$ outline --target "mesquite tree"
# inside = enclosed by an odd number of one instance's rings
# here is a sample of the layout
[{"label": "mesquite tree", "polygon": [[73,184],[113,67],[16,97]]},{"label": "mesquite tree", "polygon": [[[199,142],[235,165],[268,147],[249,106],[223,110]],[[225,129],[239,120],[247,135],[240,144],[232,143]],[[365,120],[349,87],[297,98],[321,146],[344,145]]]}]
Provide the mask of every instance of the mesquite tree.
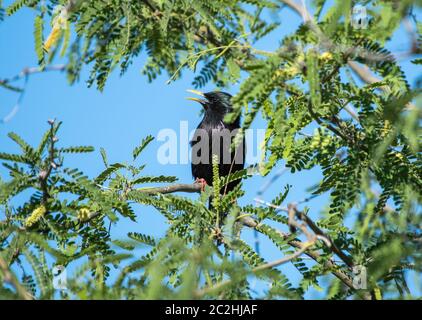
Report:
[{"label": "mesquite tree", "polygon": [[[165,70],[169,75],[169,82],[176,81],[187,68],[195,71],[194,86],[201,87],[211,81],[221,88],[240,81],[240,89],[233,98],[234,109],[227,122],[243,113],[243,133],[261,114],[267,125],[263,144],[264,154],[260,164],[221,178],[214,169],[214,186],[201,191],[201,185],[175,183],[178,178],[164,175],[145,176],[138,161],[153,136],[147,136],[133,152],[132,162],[108,163],[106,152],[100,149],[105,169],[92,179],[84,175],[81,168],[67,168],[65,154],[91,152],[92,146],[60,146],[59,122],[50,120],[48,129],[37,146],[31,146],[15,132],[8,136],[21,147],[21,154],[0,153],[0,158],[10,174],[0,180],[0,297],[33,299],[66,298],[142,299],[165,298],[278,298],[301,299],[311,286],[320,287],[319,279],[325,276],[324,290],[326,299],[412,298],[406,280],[407,271],[421,273],[421,175],[419,91],[410,85],[395,58],[385,47],[403,20],[416,28],[409,55],[419,54],[421,25],[414,19],[413,10],[421,1],[359,1],[370,13],[366,26],[351,15],[355,1],[313,1],[309,8],[304,2],[291,0],[176,0],[89,0],[15,0],[6,5],[0,0],[0,19],[6,19],[24,7],[34,9],[34,48],[39,62],[38,72],[50,69],[57,55],[69,57],[64,68],[70,83],[78,81],[82,68],[91,68],[88,84],[107,91],[107,78],[115,68],[124,74],[134,58],[144,51],[148,57],[142,72],[152,81]],[[328,203],[322,209],[285,202],[289,185],[270,203],[239,206],[235,200],[247,192],[240,185],[221,197],[218,192],[224,185],[239,178],[248,179],[254,174],[268,175],[283,164],[293,173],[313,169],[322,172],[322,180],[309,191],[311,197],[329,194]],[[146,234],[128,233],[126,239],[111,239],[108,227],[120,219],[137,220],[136,203],[156,208],[170,224],[164,236],[158,239]],[[293,33],[281,39],[277,50],[265,51],[254,48],[254,44],[277,28],[280,22],[265,19],[265,12],[283,10],[285,14],[294,14],[303,22]],[[269,238],[280,251],[280,260],[266,262],[241,236],[242,228],[251,228]],[[51,281],[53,266],[66,266],[72,263],[78,265],[77,271],[68,275],[67,290],[56,294]],[[276,267],[289,262],[302,274],[297,286]],[[270,285],[263,295],[255,295],[248,285],[256,279]],[[366,287],[356,282],[356,270],[367,273]],[[30,192],[29,200],[21,204],[13,200],[23,192]],[[3,80],[0,85],[10,90],[19,90],[11,81]],[[270,221],[288,226],[289,233],[276,229]],[[185,197],[180,192],[198,193],[199,197]],[[315,221],[307,215],[310,211],[320,213]],[[138,253],[139,246],[149,246],[147,253]],[[310,126],[315,126],[312,134],[303,133]],[[145,187],[144,183],[157,183],[157,187]],[[344,223],[348,216],[353,216],[353,223]],[[416,69],[421,59],[413,59]]]}]

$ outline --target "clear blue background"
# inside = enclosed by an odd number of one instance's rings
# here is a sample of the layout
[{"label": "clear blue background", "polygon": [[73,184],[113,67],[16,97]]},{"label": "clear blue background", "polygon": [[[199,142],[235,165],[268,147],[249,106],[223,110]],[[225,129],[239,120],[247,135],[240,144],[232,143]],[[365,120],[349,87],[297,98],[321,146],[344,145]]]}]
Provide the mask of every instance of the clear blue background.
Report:
[{"label": "clear blue background", "polygon": [[[16,115],[9,121],[0,125],[0,150],[4,152],[18,152],[17,146],[7,138],[7,132],[14,131],[32,144],[37,144],[43,133],[48,128],[46,119],[55,118],[64,122],[59,133],[59,146],[82,145],[93,145],[96,150],[93,154],[69,155],[65,160],[65,166],[77,167],[93,178],[104,168],[98,149],[102,146],[107,152],[110,163],[116,162],[131,161],[132,151],[146,135],[151,134],[155,137],[162,128],[170,128],[179,131],[179,121],[188,121],[190,130],[194,129],[200,121],[199,106],[186,100],[186,89],[192,88],[193,73],[184,71],[182,79],[168,85],[164,84],[170,76],[163,75],[150,84],[140,72],[145,60],[145,54],[137,58],[124,76],[120,78],[117,70],[110,77],[102,94],[94,88],[87,88],[86,83],[89,69],[85,68],[79,83],[69,87],[64,73],[54,72],[32,75],[29,80],[24,99]],[[17,74],[25,67],[32,67],[38,65],[34,49],[33,30],[34,11],[23,9],[17,14],[0,23],[0,79],[9,78]],[[167,226],[159,213],[154,208],[138,206],[136,211],[138,220],[137,224],[124,219],[111,229],[113,239],[119,237],[124,238],[127,232],[134,231],[159,236],[163,234]],[[294,185],[286,202],[299,201],[307,195],[305,190],[321,178],[320,170],[315,169],[310,171],[293,174],[285,173],[261,197],[269,202],[288,184]],[[156,153],[161,143],[154,141],[142,154],[139,162],[147,164],[145,174],[160,174],[177,176],[180,182],[188,183],[192,181],[190,165],[160,165],[157,160]],[[268,14],[268,19],[279,19],[282,25],[268,37],[258,43],[256,47],[265,50],[274,50],[282,38],[296,29],[301,19],[288,8],[275,13]],[[256,176],[244,182],[245,196],[240,200],[241,204],[252,203],[260,188],[271,179],[271,175],[264,178]],[[402,25],[394,36],[388,47],[393,53],[407,51],[410,45],[408,36]],[[0,88],[0,119],[9,114],[16,102],[18,94]],[[263,236],[258,236],[260,251],[268,261],[280,258],[280,251]],[[399,60],[412,86],[420,72],[415,65],[410,64],[410,59]],[[318,217],[318,212],[327,202],[327,196],[321,196],[309,202],[311,217]],[[292,265],[284,265],[279,268],[297,285],[300,278],[298,272]],[[254,245],[254,233],[245,229],[243,236],[250,244]],[[416,294],[421,285],[416,285],[412,274],[410,280],[412,292]],[[318,298],[321,293],[312,288],[307,295],[308,298]],[[253,128],[265,128],[265,124],[260,118],[253,123]],[[237,91],[238,87],[234,86],[227,90],[234,95]],[[208,85],[203,91],[215,90],[214,85]],[[256,285],[258,291],[266,288],[261,284]],[[273,174],[284,167],[280,164]],[[0,169],[3,179],[5,171]],[[23,84],[22,80],[16,84]],[[276,226],[284,230],[283,226]]]}]

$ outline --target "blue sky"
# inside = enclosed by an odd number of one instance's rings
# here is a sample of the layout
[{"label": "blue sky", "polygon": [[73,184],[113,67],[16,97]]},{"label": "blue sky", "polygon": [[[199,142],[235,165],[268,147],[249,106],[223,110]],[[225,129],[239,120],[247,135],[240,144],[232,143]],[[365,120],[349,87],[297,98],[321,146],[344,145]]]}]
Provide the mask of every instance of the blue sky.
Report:
[{"label": "blue sky", "polygon": [[[117,71],[111,75],[102,93],[93,88],[87,88],[85,81],[89,77],[86,67],[79,83],[69,87],[64,73],[50,72],[31,76],[27,86],[25,96],[16,115],[8,122],[0,124],[0,150],[4,152],[17,152],[18,150],[12,141],[7,138],[7,132],[14,131],[32,144],[36,144],[47,127],[47,119],[55,118],[64,122],[59,134],[60,146],[81,145],[91,145],[95,147],[95,153],[79,155],[69,155],[65,161],[65,166],[77,167],[90,176],[96,176],[103,168],[99,150],[102,146],[107,152],[110,163],[130,161],[133,148],[148,134],[156,136],[162,128],[171,128],[179,132],[179,121],[188,121],[190,130],[194,129],[200,121],[200,106],[186,100],[186,89],[192,88],[193,73],[184,71],[182,79],[167,85],[168,75],[163,75],[150,84],[140,73],[146,56],[141,55],[131,66],[126,74],[120,78]],[[0,23],[0,78],[8,78],[17,74],[25,67],[37,66],[33,37],[33,25],[34,13],[28,9],[23,9],[17,14]],[[123,237],[129,232],[133,231],[146,233],[156,236],[162,235],[166,227],[164,220],[158,212],[151,208],[137,206],[138,223],[123,220],[111,229],[113,237]],[[286,203],[290,201],[299,201],[306,196],[305,190],[321,178],[321,173],[317,169],[292,175],[287,172],[273,184],[271,188],[264,193],[263,199],[269,201],[289,184],[293,186]],[[156,153],[162,142],[154,141],[142,154],[138,162],[147,164],[145,174],[160,174],[177,176],[180,182],[188,183],[192,181],[190,165],[162,165],[157,162]],[[257,44],[259,49],[271,50],[276,48],[280,39],[295,30],[301,20],[289,10],[285,9],[278,13],[271,15],[271,19],[277,18],[282,21],[281,27],[274,31],[272,35]],[[245,196],[239,201],[243,204],[252,203],[258,191],[272,176],[263,178],[256,176],[244,182]],[[0,119],[9,114],[16,102],[17,94],[0,88]],[[402,52],[407,50],[409,45],[407,33],[401,26],[388,48],[394,52]],[[270,242],[260,235],[259,240],[262,254],[268,261],[280,258],[280,251]],[[420,72],[407,59],[399,61],[412,85]],[[309,202],[311,217],[317,217],[319,211],[327,202],[327,197],[321,196]],[[280,267],[296,285],[298,273],[291,265],[284,265]],[[249,243],[254,244],[254,234],[246,229],[243,235]],[[265,128],[265,123],[259,119],[253,124],[253,128]],[[317,290],[310,290],[308,297],[317,298],[319,294]],[[238,88],[234,86],[226,91],[235,94]],[[214,86],[210,84],[203,91],[215,90]],[[281,163],[274,173],[283,168]],[[4,170],[0,169],[0,173],[4,178]],[[195,198],[198,195],[187,195]]]}]

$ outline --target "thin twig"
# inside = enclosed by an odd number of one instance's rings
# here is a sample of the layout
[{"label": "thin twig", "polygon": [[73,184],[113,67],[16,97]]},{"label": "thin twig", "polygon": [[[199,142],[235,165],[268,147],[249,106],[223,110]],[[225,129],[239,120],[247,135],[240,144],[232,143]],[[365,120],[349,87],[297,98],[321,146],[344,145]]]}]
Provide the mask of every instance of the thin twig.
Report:
[{"label": "thin twig", "polygon": [[33,74],[41,73],[49,71],[64,71],[66,67],[66,65],[60,64],[58,65],[45,66],[44,68],[38,67],[28,67],[24,68],[21,72],[10,78],[2,79],[0,79],[0,83],[2,84],[6,84],[17,81],[26,77]]},{"label": "thin twig", "polygon": [[[350,276],[345,272],[331,259],[330,259],[323,262],[323,266],[328,270],[343,283],[350,289],[356,291],[352,280]],[[259,228],[259,223],[251,217],[247,216],[242,218],[241,221],[244,225],[257,230],[259,232],[261,232]],[[312,250],[308,250],[303,253],[310,258],[318,263],[321,263],[321,257],[319,253]],[[291,240],[287,242],[290,246],[300,249],[304,247],[304,243],[298,240]],[[371,300],[371,295],[366,292],[362,294],[362,298],[366,300]],[[277,230],[278,233],[286,240],[290,235]]]},{"label": "thin twig", "polygon": [[[300,249],[292,254],[271,262],[260,265],[252,269],[250,273],[256,273],[268,269],[279,266],[297,258],[301,255],[312,246],[314,245],[314,242],[309,242],[303,244]],[[202,297],[207,294],[218,291],[231,284],[233,280],[229,279],[217,284],[213,286],[204,288],[195,292],[194,295],[197,297]]]},{"label": "thin twig", "polygon": [[[298,3],[293,0],[279,0],[288,6],[300,15],[305,23],[315,31],[316,35],[322,39],[321,42],[328,44],[328,47],[334,47],[334,44],[324,34],[319,28],[317,24],[313,20],[310,15],[305,6]],[[373,76],[368,66],[364,65],[360,65],[356,62],[351,60],[346,59],[348,65],[358,76],[361,80],[365,82],[371,84],[382,80],[374,76]],[[387,86],[383,86],[379,88],[385,92],[389,92],[392,90]],[[412,103],[408,102],[406,106],[409,110],[417,107]],[[391,57],[386,57],[386,59],[391,59]],[[365,59],[367,56],[365,53]]]},{"label": "thin twig", "polygon": [[259,266],[254,268],[252,272],[257,272],[266,269],[272,268],[286,263],[297,258],[301,255],[309,248],[315,244],[315,241],[311,241],[313,242],[309,242],[303,243],[302,247],[298,250],[292,254],[265,264]]},{"label": "thin twig", "polygon": [[337,246],[327,234],[321,230],[311,218],[306,214],[302,211],[296,210],[298,209],[294,206],[290,207],[292,208],[290,209],[294,211],[295,216],[298,216],[301,220],[305,222],[305,223],[315,234],[323,237],[322,239],[333,252],[350,268],[353,268],[354,266],[353,260],[348,256],[340,249]]},{"label": "thin twig", "polygon": [[[0,79],[0,86],[7,88],[14,91],[19,92],[19,97],[18,95],[17,101],[12,109],[4,118],[0,120],[0,123],[5,123],[11,120],[15,115],[18,111],[21,104],[22,103],[30,76],[31,75],[48,71],[62,71],[66,69],[66,65],[50,65],[52,66],[47,66],[43,68],[39,67],[24,68],[21,72],[14,76],[10,78]],[[21,88],[15,86],[10,85],[10,83],[20,80],[20,79],[24,79],[24,86]]]}]

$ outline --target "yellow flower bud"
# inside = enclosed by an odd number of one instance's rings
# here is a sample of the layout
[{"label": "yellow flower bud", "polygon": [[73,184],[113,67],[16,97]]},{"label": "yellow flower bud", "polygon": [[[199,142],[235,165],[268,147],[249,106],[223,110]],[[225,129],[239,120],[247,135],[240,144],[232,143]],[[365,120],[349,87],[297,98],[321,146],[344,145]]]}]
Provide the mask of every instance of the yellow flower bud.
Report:
[{"label": "yellow flower bud", "polygon": [[63,30],[67,28],[67,23],[68,15],[67,10],[65,7],[61,6],[57,6],[55,10],[60,11],[60,12],[53,21],[52,26],[53,24],[53,27],[44,45],[44,49],[48,52],[57,42],[59,40]]},{"label": "yellow flower bud", "polygon": [[389,133],[391,129],[391,125],[389,120],[385,120],[384,122],[384,126],[382,130],[381,128],[381,137],[383,138]]},{"label": "yellow flower bud", "polygon": [[52,30],[47,39],[44,45],[44,49],[47,51],[49,51],[52,46],[57,42],[60,36],[61,32],[62,31],[60,26],[59,25],[55,25]]},{"label": "yellow flower bud", "polygon": [[329,52],[325,52],[320,55],[320,59],[323,61],[327,61],[332,59],[333,57],[331,53]]},{"label": "yellow flower bud", "polygon": [[398,159],[403,160],[404,158],[403,154],[398,152],[396,152],[395,155]]},{"label": "yellow flower bud", "polygon": [[290,77],[292,77],[299,73],[300,72],[297,66],[291,66],[284,69],[285,74]]},{"label": "yellow flower bud", "polygon": [[78,209],[78,214],[77,216],[79,220],[84,221],[88,219],[89,217],[90,212],[89,208],[85,207]]},{"label": "yellow flower bud", "polygon": [[30,227],[40,220],[45,214],[47,210],[46,209],[44,205],[42,205],[35,209],[34,209],[30,216],[26,219],[24,223],[25,227]]}]

